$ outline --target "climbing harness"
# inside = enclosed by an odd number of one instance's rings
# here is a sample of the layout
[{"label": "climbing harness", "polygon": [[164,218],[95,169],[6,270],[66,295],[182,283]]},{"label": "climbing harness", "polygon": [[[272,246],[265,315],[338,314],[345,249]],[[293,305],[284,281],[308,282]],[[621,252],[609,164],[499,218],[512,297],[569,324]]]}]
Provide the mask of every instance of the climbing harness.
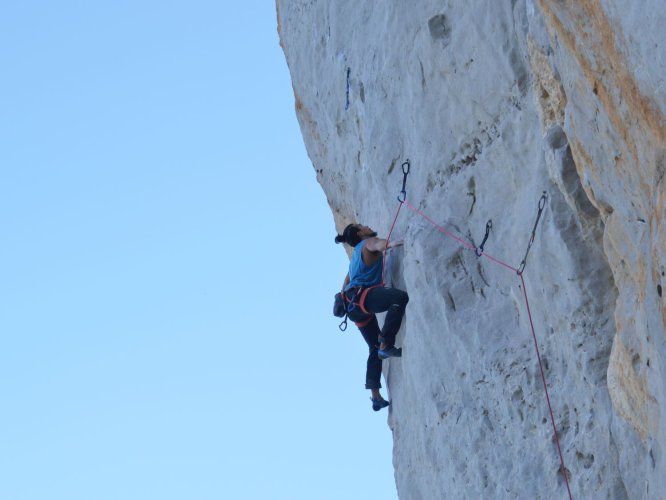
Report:
[{"label": "climbing harness", "polygon": [[[410,163],[408,159],[402,164],[403,176],[402,188],[398,197],[399,205],[386,241],[385,254],[389,244],[390,238],[402,207],[404,205],[427,221],[442,233],[456,241],[468,250],[473,251],[479,257],[486,257],[492,261],[516,273],[520,279],[536,353],[553,430],[553,435],[560,461],[560,470],[564,479],[570,500],[573,500],[568,478],[569,472],[565,465],[549,394],[531,312],[523,274],[526,266],[528,256],[536,236],[536,231],[547,200],[547,194],[544,190],[538,204],[538,211],[525,254],[518,268],[511,265],[485,252],[484,248],[492,228],[492,220],[487,220],[485,234],[481,244],[477,247],[439,225],[432,219],[414,206],[407,200],[406,185],[407,177],[410,172]],[[382,270],[382,285],[384,280]]]},{"label": "climbing harness", "polygon": [[[359,287],[354,287],[345,292],[345,297],[348,301],[347,312],[349,313],[358,307],[362,313],[367,315],[372,313],[366,310],[365,305],[365,301],[367,297],[368,292],[372,289],[384,285],[382,284],[367,287],[357,286]],[[346,296],[347,292],[352,292],[351,298]]]},{"label": "climbing harness", "polygon": [[345,331],[347,327],[348,315],[357,308],[365,315],[370,317],[361,321],[355,321],[356,326],[360,328],[367,325],[372,319],[373,313],[369,312],[365,307],[365,302],[369,291],[375,288],[384,286],[383,281],[381,284],[364,287],[362,286],[354,287],[344,292],[338,292],[335,297],[334,310],[334,315],[340,317],[344,316],[344,320],[340,323],[339,328],[341,331]]}]

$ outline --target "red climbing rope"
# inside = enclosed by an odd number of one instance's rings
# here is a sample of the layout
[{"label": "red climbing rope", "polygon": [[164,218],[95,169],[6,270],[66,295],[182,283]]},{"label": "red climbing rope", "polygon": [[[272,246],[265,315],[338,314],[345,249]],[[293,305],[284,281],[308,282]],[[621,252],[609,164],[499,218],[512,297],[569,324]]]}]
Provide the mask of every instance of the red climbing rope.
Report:
[{"label": "red climbing rope", "polygon": [[[407,176],[409,172],[409,159],[403,165],[403,188],[398,199],[400,203],[387,238],[384,256],[401,209],[403,204],[434,226],[437,230],[456,241],[465,248],[475,252],[478,257],[484,256],[496,263],[516,273],[520,278],[531,330],[546,398],[560,462],[561,472],[564,478],[570,500],[573,500],[568,478],[568,471],[565,465],[550,399],[532,317],[523,273],[529,252],[535,237],[536,229],[546,202],[546,193],[544,192],[539,202],[539,210],[524,258],[518,269],[483,251],[483,244],[478,248],[441,226],[406,200],[406,192],[405,188]],[[487,226],[485,242],[488,233]],[[382,284],[384,271],[382,269]]]},{"label": "red climbing rope", "polygon": [[565,482],[570,499],[573,499],[571,492],[568,479],[568,470],[566,469],[562,453],[560,446],[559,439],[551,403],[548,391],[546,380],[535,331],[530,308],[524,278],[521,272],[519,276],[521,280],[531,331],[533,338],[536,352],[540,369],[541,376],[545,393],[548,406],[556,444],[560,460],[561,468],[561,472],[565,480]]},{"label": "red climbing rope", "polygon": [[386,258],[388,248],[390,241],[391,236],[402,207],[404,203],[401,201],[396,212],[395,216],[386,240],[385,247],[383,252],[382,279],[381,283],[383,285],[385,281],[384,279],[386,264],[385,260]]},{"label": "red climbing rope", "polygon": [[415,207],[408,201],[404,201],[410,209],[432,224],[434,227],[444,234],[457,241],[463,246],[469,250],[474,251],[475,247],[466,241],[442,227],[440,226],[433,220]]},{"label": "red climbing rope", "polygon": [[[437,224],[429,217],[412,205],[409,201],[403,202],[413,211],[432,224],[437,229],[444,234],[455,240],[467,249],[473,251],[477,250],[475,246]],[[519,270],[484,251],[482,251],[478,256],[485,256],[497,263],[515,272]]]},{"label": "red climbing rope", "polygon": [[385,247],[383,252],[382,273],[382,279],[381,284],[383,287],[385,280],[384,280],[386,264],[385,263],[388,248],[390,243],[390,239],[399,215],[406,198],[406,185],[407,177],[410,171],[410,164],[409,159],[402,163],[403,179],[402,191],[398,197],[399,205],[395,215],[390,229],[386,239]]}]

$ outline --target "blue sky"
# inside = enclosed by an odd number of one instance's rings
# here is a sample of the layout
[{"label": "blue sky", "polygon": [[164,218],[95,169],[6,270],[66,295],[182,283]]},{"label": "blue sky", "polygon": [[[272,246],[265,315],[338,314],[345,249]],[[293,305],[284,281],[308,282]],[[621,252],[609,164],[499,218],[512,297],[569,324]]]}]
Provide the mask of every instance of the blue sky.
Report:
[{"label": "blue sky", "polygon": [[277,38],[274,2],[191,1],[29,2],[4,5],[0,13],[0,228],[0,395],[0,497],[14,500],[41,499],[396,499],[386,413],[372,413],[364,383],[366,346],[353,326],[343,335],[331,314],[332,298],[346,272],[347,259],[342,247],[333,244],[334,222],[306,153],[295,116],[290,78]]}]

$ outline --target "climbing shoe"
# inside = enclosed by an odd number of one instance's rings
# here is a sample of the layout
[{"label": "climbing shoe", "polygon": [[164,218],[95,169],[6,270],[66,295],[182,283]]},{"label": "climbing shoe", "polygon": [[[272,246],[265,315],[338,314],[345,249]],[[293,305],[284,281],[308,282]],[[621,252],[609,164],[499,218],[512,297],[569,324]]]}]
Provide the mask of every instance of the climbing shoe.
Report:
[{"label": "climbing shoe", "polygon": [[387,401],[383,399],[372,399],[371,397],[373,411],[374,410],[376,412],[390,405],[389,401]]},{"label": "climbing shoe", "polygon": [[384,349],[379,349],[378,352],[378,357],[381,359],[386,359],[390,357],[401,357],[402,353],[402,349],[400,348],[396,348],[395,346],[391,346]]}]

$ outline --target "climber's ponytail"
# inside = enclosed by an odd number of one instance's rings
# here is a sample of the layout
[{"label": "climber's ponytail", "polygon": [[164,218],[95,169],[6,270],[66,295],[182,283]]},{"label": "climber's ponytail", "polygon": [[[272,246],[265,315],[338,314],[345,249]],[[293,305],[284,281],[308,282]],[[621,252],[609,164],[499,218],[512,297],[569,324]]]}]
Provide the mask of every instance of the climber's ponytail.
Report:
[{"label": "climber's ponytail", "polygon": [[355,247],[361,240],[358,236],[358,229],[355,224],[350,224],[346,226],[346,227],[342,235],[338,235],[334,238],[336,243],[346,243],[353,247]]}]

